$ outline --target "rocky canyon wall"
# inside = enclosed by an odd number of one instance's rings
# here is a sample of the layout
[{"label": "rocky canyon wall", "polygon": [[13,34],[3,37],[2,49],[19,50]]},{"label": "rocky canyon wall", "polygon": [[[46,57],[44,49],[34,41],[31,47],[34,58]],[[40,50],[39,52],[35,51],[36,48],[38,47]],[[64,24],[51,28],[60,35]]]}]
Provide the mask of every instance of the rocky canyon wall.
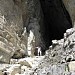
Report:
[{"label": "rocky canyon wall", "polygon": [[[51,41],[54,39],[61,39],[63,36],[63,34],[66,30],[67,29],[72,27],[71,20],[72,19],[72,23],[74,19],[74,16],[72,18],[71,16],[70,11],[74,9],[69,10],[69,9],[73,7],[68,8],[70,7],[67,4],[66,6],[67,1],[63,0],[63,4],[62,1],[58,0],[0,0],[0,42],[1,58],[0,60],[3,62],[5,62],[5,60],[8,56],[8,61],[14,54],[14,59],[15,57],[17,58],[22,57],[26,55],[27,55],[28,48],[29,49],[35,49],[35,47],[39,47],[39,46],[41,47],[43,52],[45,52],[45,49],[51,45]],[[3,56],[3,53],[7,55],[5,56]],[[64,5],[65,3],[65,7]],[[67,13],[69,12],[69,14]],[[72,13],[74,14],[74,12]],[[70,16],[68,15],[70,14]],[[69,18],[71,17],[71,19]],[[16,54],[15,52],[16,50]],[[18,52],[18,56],[17,54]],[[68,9],[68,12],[67,11]]]},{"label": "rocky canyon wall", "polygon": [[[23,24],[22,15],[22,11],[20,7],[12,0],[0,0],[0,58],[1,56],[0,61],[5,62],[9,62],[9,59],[12,55],[13,57],[14,52],[17,50],[26,50],[26,46],[25,45],[19,37],[20,36],[21,36],[23,29]],[[18,0],[19,4],[20,4],[20,3]]]},{"label": "rocky canyon wall", "polygon": [[[15,58],[23,57],[26,53],[27,55],[27,51],[28,47],[27,49],[28,45],[27,47],[28,43],[28,38],[30,34],[30,30],[31,30],[35,37],[35,46],[41,46],[43,48],[45,47],[41,36],[42,30],[39,29],[41,28],[43,24],[42,25],[43,21],[42,23],[43,19],[41,18],[43,18],[42,11],[41,9],[39,0],[0,0],[0,61],[2,62],[6,62],[8,63],[10,58],[13,57],[13,58],[17,57]],[[32,42],[31,40],[30,44],[32,45],[33,40]]]}]

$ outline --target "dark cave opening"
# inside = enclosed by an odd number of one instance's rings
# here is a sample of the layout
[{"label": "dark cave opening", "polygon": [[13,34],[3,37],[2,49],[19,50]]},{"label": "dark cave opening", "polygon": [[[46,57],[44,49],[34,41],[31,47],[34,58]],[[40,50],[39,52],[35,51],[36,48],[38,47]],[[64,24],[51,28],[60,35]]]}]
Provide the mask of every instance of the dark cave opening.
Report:
[{"label": "dark cave opening", "polygon": [[40,0],[41,6],[43,12],[44,18],[44,32],[43,37],[47,48],[53,43],[51,42],[53,39],[57,39],[58,40],[63,38],[63,34],[65,33],[66,29],[68,29],[72,27],[72,22],[67,10],[66,9],[62,1],[63,0]]}]

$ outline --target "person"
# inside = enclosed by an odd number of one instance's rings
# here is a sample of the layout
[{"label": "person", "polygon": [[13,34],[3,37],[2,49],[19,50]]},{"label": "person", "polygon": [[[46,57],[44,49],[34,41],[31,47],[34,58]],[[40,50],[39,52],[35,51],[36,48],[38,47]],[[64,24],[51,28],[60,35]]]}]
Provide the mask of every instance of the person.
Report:
[{"label": "person", "polygon": [[37,55],[40,56],[42,55],[41,47],[37,46],[39,47],[35,47],[37,48]]}]

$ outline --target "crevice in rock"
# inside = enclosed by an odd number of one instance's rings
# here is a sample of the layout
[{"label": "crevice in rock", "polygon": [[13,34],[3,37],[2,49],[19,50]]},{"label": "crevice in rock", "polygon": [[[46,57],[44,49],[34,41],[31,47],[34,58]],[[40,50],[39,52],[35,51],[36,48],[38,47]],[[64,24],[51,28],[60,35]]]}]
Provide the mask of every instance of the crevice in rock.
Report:
[{"label": "crevice in rock", "polygon": [[44,23],[43,27],[44,25],[44,30],[43,37],[47,48],[53,43],[51,42],[53,39],[57,39],[58,40],[63,38],[63,34],[64,34],[66,30],[72,27],[72,22],[68,12],[65,7],[62,1],[58,0],[40,0],[41,6],[43,12],[44,18]]}]

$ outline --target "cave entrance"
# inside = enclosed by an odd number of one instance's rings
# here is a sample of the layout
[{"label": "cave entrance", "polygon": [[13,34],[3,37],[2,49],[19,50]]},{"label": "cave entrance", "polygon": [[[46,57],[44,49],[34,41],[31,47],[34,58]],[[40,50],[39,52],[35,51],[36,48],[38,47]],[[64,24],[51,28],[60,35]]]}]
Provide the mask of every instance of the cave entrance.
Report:
[{"label": "cave entrance", "polygon": [[53,39],[57,39],[58,40],[63,38],[63,34],[65,33],[66,29],[68,29],[72,27],[72,22],[68,13],[62,1],[60,0],[40,0],[43,13],[44,17],[44,32],[43,37],[47,48],[53,43],[51,42]]}]

